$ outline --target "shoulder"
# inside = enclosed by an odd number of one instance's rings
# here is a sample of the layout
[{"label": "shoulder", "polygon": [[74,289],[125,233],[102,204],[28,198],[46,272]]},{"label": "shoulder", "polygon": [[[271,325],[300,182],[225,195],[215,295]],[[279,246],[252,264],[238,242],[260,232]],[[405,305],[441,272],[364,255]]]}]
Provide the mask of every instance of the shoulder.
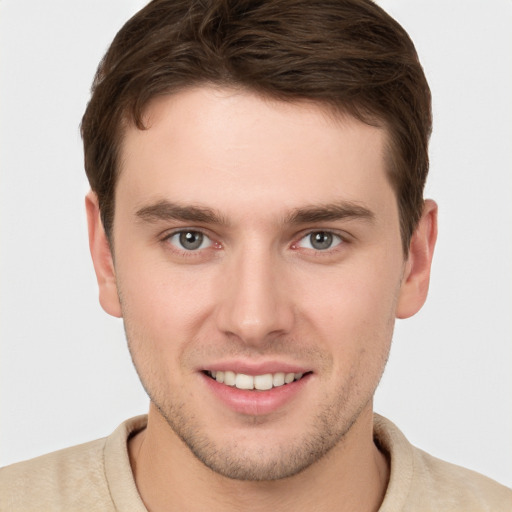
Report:
[{"label": "shoulder", "polygon": [[426,499],[432,499],[436,505],[452,504],[454,510],[508,512],[512,511],[512,490],[485,476],[476,472],[439,459],[430,455],[415,447],[414,452],[414,473],[413,484],[411,488],[411,496],[415,496],[416,500],[420,502]]},{"label": "shoulder", "polygon": [[[67,506],[74,510],[93,510],[95,506],[109,500],[109,492],[104,473],[103,454],[105,439],[101,439],[55,452],[9,466],[0,469],[0,510],[26,511],[39,510],[64,510]],[[84,503],[83,496],[87,497]],[[76,501],[80,496],[80,502]]]},{"label": "shoulder", "polygon": [[390,461],[390,479],[387,492],[380,512],[407,510],[413,512],[420,512],[433,510],[479,512],[489,511],[498,512],[512,511],[512,490],[476,472],[438,459],[411,445],[399,429],[392,422],[375,414],[374,433],[376,442],[387,455]]},{"label": "shoulder", "polygon": [[14,464],[0,469],[0,511],[24,512],[57,511],[89,512],[93,510],[111,511],[120,510],[145,510],[138,495],[131,471],[127,447],[127,441],[132,433],[145,427],[147,417],[141,416],[124,422],[108,437],[61,450],[26,461]]}]

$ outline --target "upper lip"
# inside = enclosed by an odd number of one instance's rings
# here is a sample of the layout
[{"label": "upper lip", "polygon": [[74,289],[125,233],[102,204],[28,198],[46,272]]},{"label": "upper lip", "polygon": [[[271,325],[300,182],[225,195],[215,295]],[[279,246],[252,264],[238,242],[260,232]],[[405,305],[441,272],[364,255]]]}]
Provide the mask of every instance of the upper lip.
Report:
[{"label": "upper lip", "polygon": [[239,373],[254,376],[268,374],[272,374],[280,372],[287,373],[302,373],[311,372],[312,369],[295,363],[291,363],[275,361],[257,362],[234,360],[226,360],[217,362],[204,366],[200,371],[232,371],[235,373]]}]

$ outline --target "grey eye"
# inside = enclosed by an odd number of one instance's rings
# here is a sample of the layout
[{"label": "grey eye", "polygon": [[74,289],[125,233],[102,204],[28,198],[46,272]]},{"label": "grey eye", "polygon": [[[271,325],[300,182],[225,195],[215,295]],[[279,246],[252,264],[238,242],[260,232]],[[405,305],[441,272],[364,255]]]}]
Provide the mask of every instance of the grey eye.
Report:
[{"label": "grey eye", "polygon": [[209,247],[212,243],[210,239],[205,235],[198,231],[188,230],[184,230],[174,234],[169,238],[169,242],[176,247],[180,249],[184,249],[188,251],[192,251]]},{"label": "grey eye", "polygon": [[333,234],[326,232],[318,232],[310,234],[310,242],[312,247],[318,250],[324,250],[330,248],[332,244],[333,240]]},{"label": "grey eye", "polygon": [[201,245],[203,241],[203,237],[202,233],[190,231],[180,233],[179,238],[180,243],[182,247],[188,250],[193,250],[198,249]]},{"label": "grey eye", "polygon": [[333,233],[326,231],[318,231],[310,233],[306,236],[299,242],[298,246],[304,248],[313,249],[319,251],[330,249],[335,246],[339,245],[342,241],[341,237]]}]

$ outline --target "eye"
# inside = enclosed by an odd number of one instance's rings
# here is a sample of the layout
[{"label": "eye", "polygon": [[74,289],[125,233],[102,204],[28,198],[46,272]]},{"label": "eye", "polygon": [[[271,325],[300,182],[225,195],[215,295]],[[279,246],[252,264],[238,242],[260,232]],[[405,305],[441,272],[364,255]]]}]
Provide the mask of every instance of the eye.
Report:
[{"label": "eye", "polygon": [[199,231],[189,230],[183,230],[175,233],[168,237],[168,241],[177,248],[182,250],[193,251],[206,248],[211,246],[212,242],[206,235]]},{"label": "eye", "polygon": [[343,241],[341,237],[331,232],[325,231],[315,231],[302,238],[297,245],[299,247],[321,251],[330,249],[342,243]]}]

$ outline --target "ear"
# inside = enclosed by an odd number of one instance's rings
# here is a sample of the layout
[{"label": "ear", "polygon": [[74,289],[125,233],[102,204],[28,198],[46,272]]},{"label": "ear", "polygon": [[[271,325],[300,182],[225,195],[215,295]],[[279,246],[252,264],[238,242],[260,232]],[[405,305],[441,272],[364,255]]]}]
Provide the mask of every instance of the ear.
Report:
[{"label": "ear", "polygon": [[99,206],[97,197],[95,193],[91,191],[86,195],[85,202],[88,224],[89,245],[97,280],[99,288],[99,300],[102,307],[107,313],[118,318],[122,316],[116,283],[114,263],[110,246],[101,219]]},{"label": "ear", "polygon": [[396,317],[402,319],[407,318],[412,316],[420,310],[426,300],[429,286],[430,274],[432,259],[437,236],[437,204],[432,200],[426,200],[424,206],[422,215],[411,239],[408,258],[405,264],[404,274],[400,291],[399,299],[396,312]]}]

